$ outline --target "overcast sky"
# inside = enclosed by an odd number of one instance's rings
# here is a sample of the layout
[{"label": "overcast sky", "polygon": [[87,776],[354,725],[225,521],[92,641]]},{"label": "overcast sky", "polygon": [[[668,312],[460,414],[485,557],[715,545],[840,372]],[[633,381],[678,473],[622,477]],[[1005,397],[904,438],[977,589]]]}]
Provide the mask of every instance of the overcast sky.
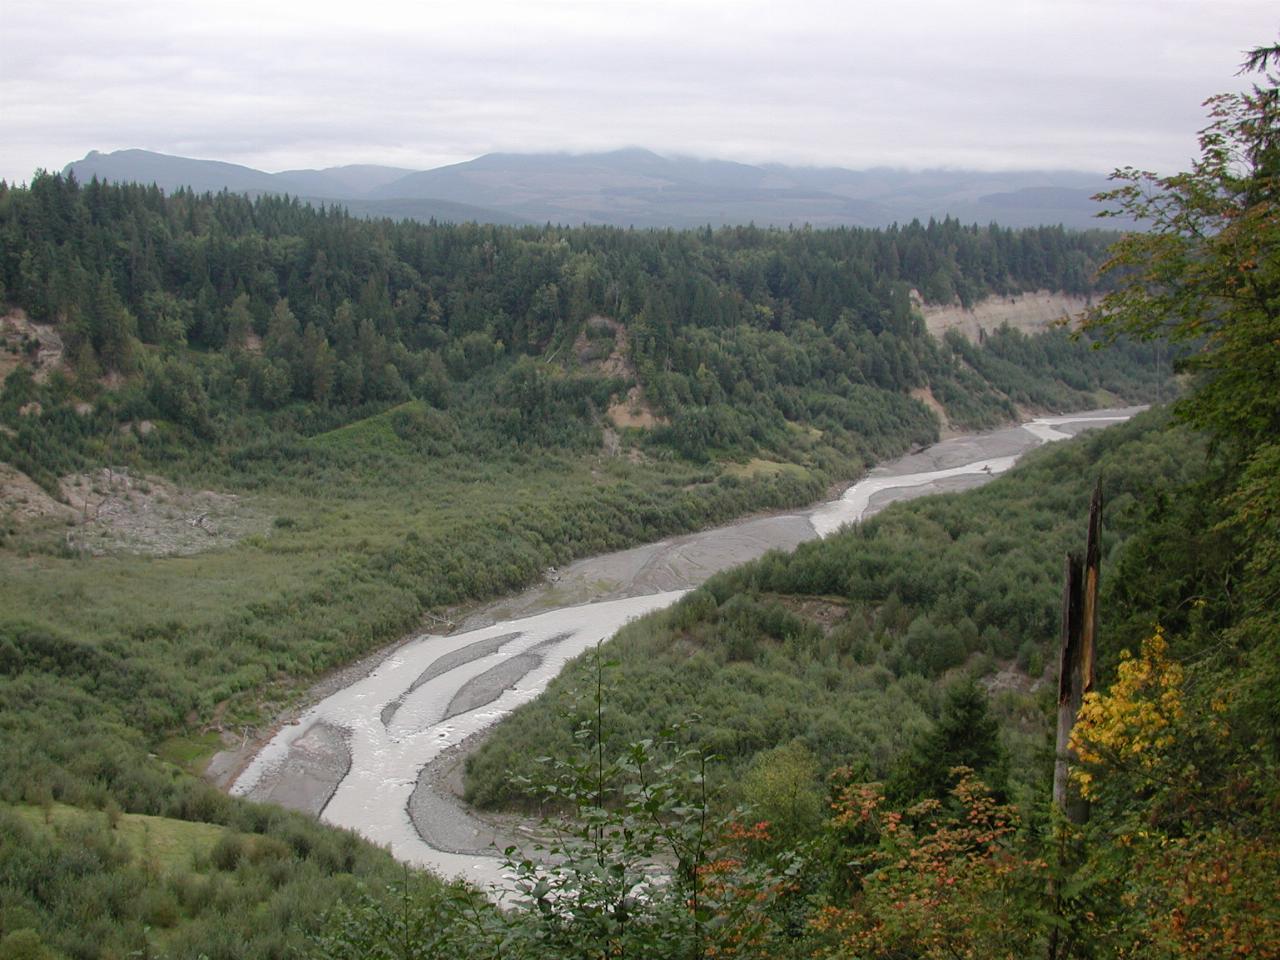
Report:
[{"label": "overcast sky", "polygon": [[740,160],[848,166],[1111,169],[1125,163],[1171,173],[1193,156],[1205,96],[1244,85],[1234,74],[1246,48],[1276,40],[1280,20],[1276,0],[774,0],[362,0],[0,0],[0,177],[23,182],[37,166],[56,170],[89,151],[137,147],[276,170],[369,161],[422,169],[496,151],[592,150],[637,144],[662,152]]}]

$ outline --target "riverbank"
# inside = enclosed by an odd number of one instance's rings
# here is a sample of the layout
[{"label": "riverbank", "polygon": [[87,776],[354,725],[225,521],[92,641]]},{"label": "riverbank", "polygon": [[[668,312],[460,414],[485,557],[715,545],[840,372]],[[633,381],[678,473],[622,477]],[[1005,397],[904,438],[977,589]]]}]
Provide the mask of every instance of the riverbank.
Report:
[{"label": "riverbank", "polygon": [[484,885],[502,882],[502,862],[488,845],[504,846],[511,838],[488,821],[473,821],[448,784],[463,748],[517,705],[536,697],[566,661],[609,636],[628,619],[664,607],[711,575],[776,548],[789,549],[847,522],[866,517],[897,500],[980,485],[1004,470],[1029,449],[1128,418],[1137,407],[1037,419],[1016,427],[948,440],[877,468],[834,501],[805,510],[752,518],[723,527],[576,562],[558,573],[558,579],[477,609],[449,636],[425,635],[396,646],[363,677],[330,694],[284,728],[249,762],[231,790],[238,794],[320,812],[323,820],[353,829],[389,847],[399,859]]},{"label": "riverbank", "polygon": [[[1010,467],[1018,456],[1045,443],[1066,439],[1083,431],[1128,419],[1146,407],[1125,407],[1033,418],[1025,423],[976,434],[955,436],[873,468],[861,479],[844,485],[833,499],[797,511],[778,511],[639,547],[579,560],[556,572],[556,581],[542,583],[512,596],[481,605],[459,620],[458,629],[464,631],[553,609],[668,590],[687,590],[699,585],[715,573],[756,558],[773,549],[789,550],[806,541],[829,534],[841,524],[870,517],[894,502],[942,492],[954,492],[978,486]],[[850,492],[869,490],[867,501],[854,504]]]}]

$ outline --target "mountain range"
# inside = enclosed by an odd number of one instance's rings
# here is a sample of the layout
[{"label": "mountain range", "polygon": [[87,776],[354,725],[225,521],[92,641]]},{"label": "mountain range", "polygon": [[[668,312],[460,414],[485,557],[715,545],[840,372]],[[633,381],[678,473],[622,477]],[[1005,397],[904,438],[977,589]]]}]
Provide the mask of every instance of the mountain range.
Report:
[{"label": "mountain range", "polygon": [[1108,184],[1102,175],[1075,171],[1004,171],[812,168],[663,156],[637,147],[595,154],[488,154],[470,161],[421,171],[379,165],[358,165],[269,173],[240,165],[130,149],[105,154],[94,151],[64,168],[83,182],[95,176],[106,181],[153,183],[168,191],[187,186],[199,192],[226,190],[251,194],[288,194],[315,203],[345,206],[353,215],[459,222],[597,224],[682,228],[753,223],[764,226],[878,226],[950,216],[967,223],[997,223],[1010,227],[1062,224],[1076,229],[1130,224],[1095,219],[1100,206],[1090,198]]}]

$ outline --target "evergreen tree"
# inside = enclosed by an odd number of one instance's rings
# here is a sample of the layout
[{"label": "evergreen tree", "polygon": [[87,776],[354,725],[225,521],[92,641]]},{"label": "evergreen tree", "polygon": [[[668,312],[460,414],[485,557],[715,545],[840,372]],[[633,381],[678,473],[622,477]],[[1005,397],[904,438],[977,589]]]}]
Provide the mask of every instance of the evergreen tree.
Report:
[{"label": "evergreen tree", "polygon": [[886,794],[896,802],[903,803],[926,798],[945,799],[956,782],[950,770],[959,766],[969,767],[998,797],[1004,793],[1008,780],[1008,757],[1000,739],[999,722],[990,712],[986,694],[971,677],[948,688],[940,716],[932,728],[917,739],[900,758],[886,785]]}]

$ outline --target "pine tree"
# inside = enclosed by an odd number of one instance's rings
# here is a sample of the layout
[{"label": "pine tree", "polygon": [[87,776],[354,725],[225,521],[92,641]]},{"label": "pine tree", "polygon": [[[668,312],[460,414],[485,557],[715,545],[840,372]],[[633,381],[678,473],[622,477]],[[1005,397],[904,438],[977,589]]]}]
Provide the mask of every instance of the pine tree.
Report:
[{"label": "pine tree", "polygon": [[968,767],[1000,797],[1007,787],[1008,758],[999,736],[999,721],[989,712],[986,693],[970,677],[948,689],[941,715],[933,728],[918,738],[901,757],[886,786],[886,794],[898,803],[927,798],[946,799],[955,782],[950,770],[959,766]]}]

